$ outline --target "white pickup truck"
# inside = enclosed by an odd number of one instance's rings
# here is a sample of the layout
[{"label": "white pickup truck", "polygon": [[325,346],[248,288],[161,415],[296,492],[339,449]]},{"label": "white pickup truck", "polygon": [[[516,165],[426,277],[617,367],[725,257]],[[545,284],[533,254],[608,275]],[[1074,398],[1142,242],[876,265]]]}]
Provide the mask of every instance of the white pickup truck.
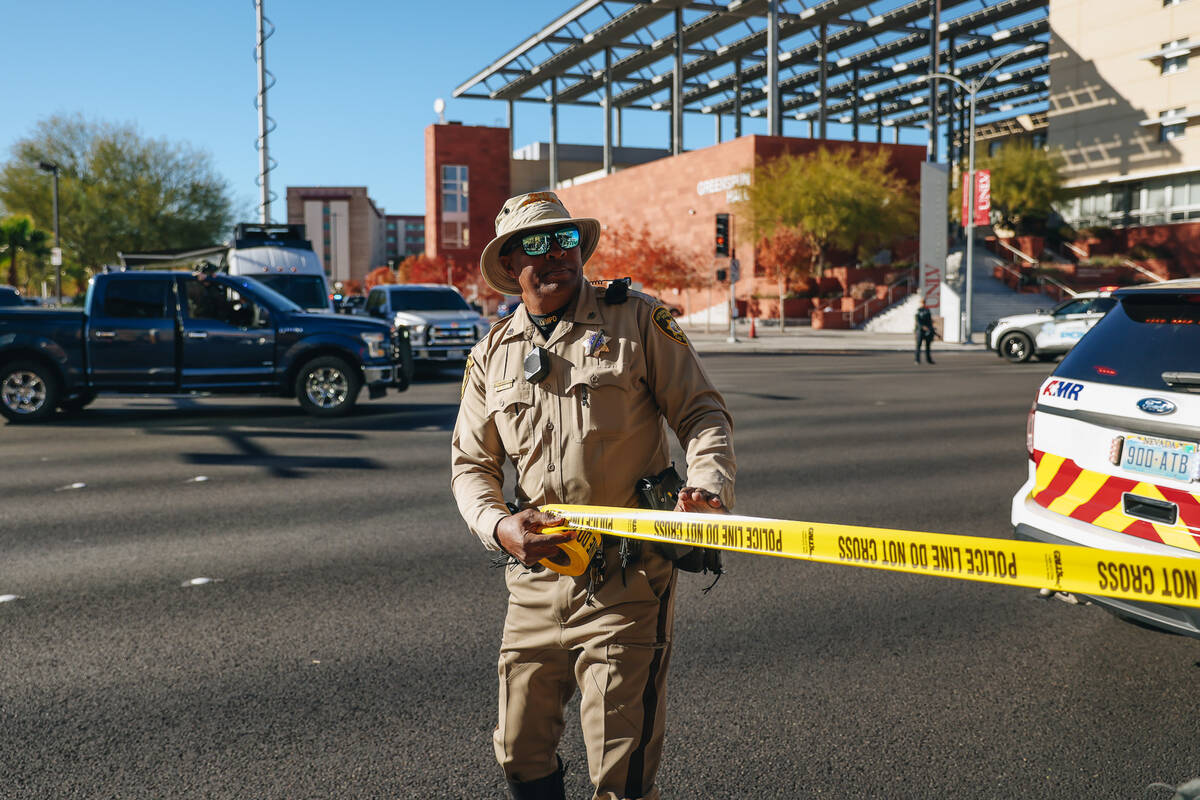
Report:
[{"label": "white pickup truck", "polygon": [[411,343],[414,360],[419,363],[432,364],[463,364],[471,348],[491,329],[488,320],[468,304],[464,297],[453,287],[443,284],[387,284],[373,287],[367,297],[363,313],[396,325],[406,326],[411,331]]}]

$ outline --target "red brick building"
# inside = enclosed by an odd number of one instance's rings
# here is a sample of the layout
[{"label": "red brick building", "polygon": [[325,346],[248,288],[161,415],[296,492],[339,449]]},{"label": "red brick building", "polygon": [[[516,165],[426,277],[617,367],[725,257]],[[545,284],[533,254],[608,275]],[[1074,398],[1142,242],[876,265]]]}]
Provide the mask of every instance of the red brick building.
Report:
[{"label": "red brick building", "polygon": [[[556,191],[573,215],[597,217],[608,231],[620,226],[652,228],[654,233],[715,268],[728,266],[729,259],[713,257],[716,213],[729,213],[758,163],[786,153],[803,154],[822,146],[866,152],[887,151],[896,174],[913,185],[914,200],[918,193],[920,166],[927,154],[924,146],[817,140],[785,137],[746,136],[720,144],[618,169],[610,175],[592,171],[561,182]],[[494,217],[512,189],[508,128],[432,125],[426,132],[427,254],[477,262],[481,251],[494,234]],[[770,293],[775,285],[756,287],[753,244],[741,239],[735,214],[731,221],[731,241],[742,267],[737,294],[745,298],[759,289]],[[707,297],[695,297],[691,311],[705,304]],[[521,192],[545,187],[520,187]]]},{"label": "red brick building", "polygon": [[505,199],[509,196],[511,147],[509,129],[448,123],[429,126],[426,130],[426,198],[425,253],[431,257],[442,256],[460,263],[478,264],[483,249],[494,234],[494,219]]}]

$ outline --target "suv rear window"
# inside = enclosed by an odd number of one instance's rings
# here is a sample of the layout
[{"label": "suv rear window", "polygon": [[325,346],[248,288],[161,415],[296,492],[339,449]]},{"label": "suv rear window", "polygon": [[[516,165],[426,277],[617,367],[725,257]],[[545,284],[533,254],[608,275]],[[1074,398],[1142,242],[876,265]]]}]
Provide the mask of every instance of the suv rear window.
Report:
[{"label": "suv rear window", "polygon": [[1147,292],[1122,296],[1116,305],[1066,356],[1055,372],[1057,376],[1117,385],[1179,391],[1185,388],[1179,385],[1169,386],[1163,378],[1163,372],[1200,372],[1200,292]]},{"label": "suv rear window", "polygon": [[451,289],[422,288],[422,289],[391,290],[391,304],[394,311],[417,311],[470,310],[469,306],[459,293]]}]

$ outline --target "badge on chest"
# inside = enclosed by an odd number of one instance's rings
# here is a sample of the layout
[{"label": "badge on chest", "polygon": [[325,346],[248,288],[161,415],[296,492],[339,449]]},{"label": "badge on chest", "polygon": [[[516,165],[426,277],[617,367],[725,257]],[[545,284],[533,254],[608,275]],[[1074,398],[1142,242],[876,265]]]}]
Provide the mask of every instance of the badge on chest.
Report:
[{"label": "badge on chest", "polygon": [[586,356],[593,356],[598,357],[603,353],[609,352],[608,344],[611,340],[602,330],[598,330],[586,336],[584,350]]}]

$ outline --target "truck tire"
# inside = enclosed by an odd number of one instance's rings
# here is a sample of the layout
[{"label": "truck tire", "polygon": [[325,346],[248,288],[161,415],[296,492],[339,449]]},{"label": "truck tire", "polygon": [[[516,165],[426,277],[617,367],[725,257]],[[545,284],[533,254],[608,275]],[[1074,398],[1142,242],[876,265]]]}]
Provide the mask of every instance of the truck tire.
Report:
[{"label": "truck tire", "polygon": [[1028,361],[1033,354],[1033,343],[1026,334],[1018,332],[1005,335],[1000,341],[999,350],[1007,360],[1013,363],[1020,363]]},{"label": "truck tire", "polygon": [[302,408],[309,414],[320,417],[339,417],[350,413],[355,406],[362,382],[359,371],[341,358],[334,356],[322,356],[309,361],[300,368],[295,381],[295,393]]},{"label": "truck tire", "polygon": [[13,423],[28,423],[44,421],[55,413],[61,393],[58,377],[51,367],[35,361],[15,361],[0,367],[0,413]]}]

